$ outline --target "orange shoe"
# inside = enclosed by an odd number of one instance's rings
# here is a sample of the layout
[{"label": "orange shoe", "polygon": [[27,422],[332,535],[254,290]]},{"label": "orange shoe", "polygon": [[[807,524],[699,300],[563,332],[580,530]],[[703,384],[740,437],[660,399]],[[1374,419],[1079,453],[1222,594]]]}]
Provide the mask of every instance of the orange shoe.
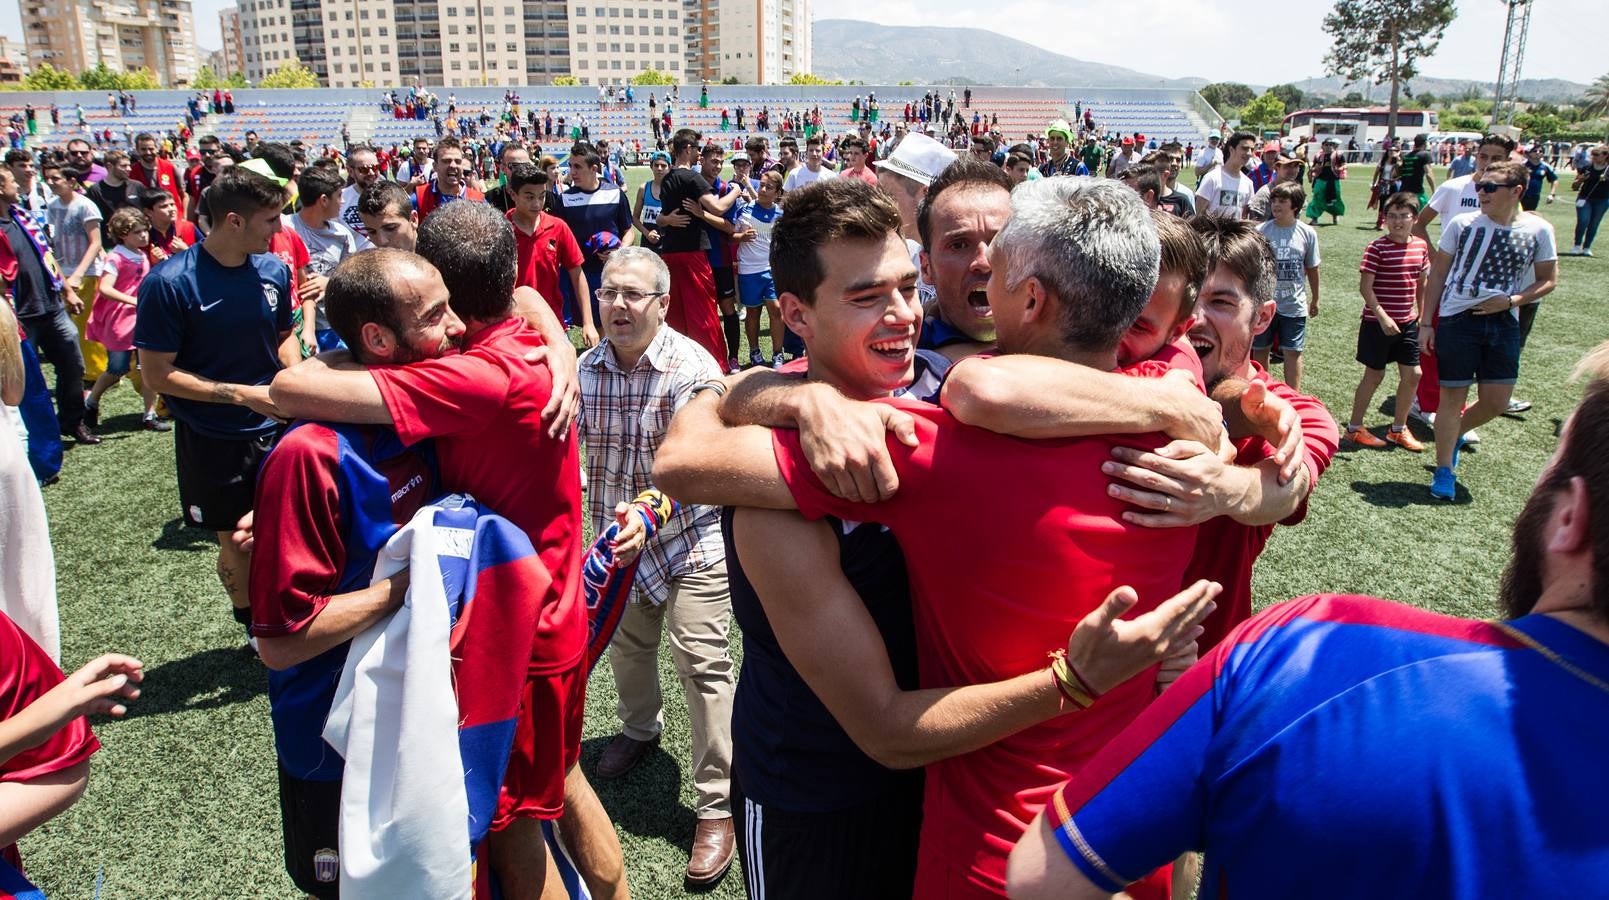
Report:
[{"label": "orange shoe", "polygon": [[1365,429],[1359,428],[1346,430],[1344,439],[1360,446],[1372,448],[1383,448],[1387,446],[1386,442]]},{"label": "orange shoe", "polygon": [[1388,431],[1386,441],[1413,452],[1421,452],[1425,449],[1424,444],[1417,439],[1407,428],[1400,431]]}]

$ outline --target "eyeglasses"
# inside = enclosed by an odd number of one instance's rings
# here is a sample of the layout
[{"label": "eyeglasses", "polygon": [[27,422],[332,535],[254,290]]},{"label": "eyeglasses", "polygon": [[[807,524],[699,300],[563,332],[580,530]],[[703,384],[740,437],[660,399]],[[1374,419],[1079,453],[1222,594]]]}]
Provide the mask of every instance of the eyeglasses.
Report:
[{"label": "eyeglasses", "polygon": [[1504,189],[1518,187],[1522,186],[1518,184],[1491,182],[1479,182],[1474,185],[1475,189],[1481,193],[1492,194]]},{"label": "eyeglasses", "polygon": [[617,299],[624,299],[628,305],[635,305],[647,300],[663,296],[666,292],[643,292],[632,290],[620,290],[609,288],[601,288],[595,293],[601,303],[611,303]]}]

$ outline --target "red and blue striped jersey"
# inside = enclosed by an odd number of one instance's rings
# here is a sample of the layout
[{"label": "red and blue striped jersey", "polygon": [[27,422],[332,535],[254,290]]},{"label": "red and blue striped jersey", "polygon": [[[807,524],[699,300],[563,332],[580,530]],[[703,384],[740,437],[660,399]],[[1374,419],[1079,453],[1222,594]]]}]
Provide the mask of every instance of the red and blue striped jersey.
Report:
[{"label": "red and blue striped jersey", "polygon": [[1609,780],[1609,646],[1551,617],[1532,615],[1505,624],[1457,619],[1371,598],[1323,595],[1283,603],[1242,624],[1074,776],[1055,796],[1046,813],[1064,852],[1093,883],[1114,892],[1189,849],[1207,852],[1201,898],[1454,898],[1598,895],[1609,880],[1609,838],[1600,821]]}]

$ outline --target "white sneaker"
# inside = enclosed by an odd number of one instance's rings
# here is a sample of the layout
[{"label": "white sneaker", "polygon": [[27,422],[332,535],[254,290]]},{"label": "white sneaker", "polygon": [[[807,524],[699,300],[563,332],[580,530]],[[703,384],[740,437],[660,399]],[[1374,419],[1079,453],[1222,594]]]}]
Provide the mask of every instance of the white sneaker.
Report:
[{"label": "white sneaker", "polygon": [[1578,256],[1582,254],[1582,249],[1581,245],[1577,244],[1572,246],[1572,248],[1567,255]]},{"label": "white sneaker", "polygon": [[1591,249],[1585,249],[1585,248],[1580,251],[1579,255],[1590,258],[1594,256],[1594,255]]},{"label": "white sneaker", "polygon": [[1477,444],[1481,442],[1481,438],[1475,430],[1469,430],[1464,433],[1462,437],[1465,444],[1472,445]]}]

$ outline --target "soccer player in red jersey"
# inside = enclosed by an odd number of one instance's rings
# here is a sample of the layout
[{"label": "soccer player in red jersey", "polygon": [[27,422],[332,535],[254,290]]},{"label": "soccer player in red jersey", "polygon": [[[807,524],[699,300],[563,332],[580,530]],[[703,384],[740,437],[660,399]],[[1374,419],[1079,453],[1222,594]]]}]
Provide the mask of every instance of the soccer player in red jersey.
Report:
[{"label": "soccer player in red jersey", "polygon": [[[900,490],[881,504],[853,503],[835,497],[806,465],[798,432],[733,429],[704,449],[714,471],[736,456],[752,464],[749,505],[800,509],[806,516],[886,523],[899,542],[910,569],[921,687],[930,688],[996,681],[1035,670],[1119,584],[1134,587],[1143,613],[1178,590],[1194,541],[1194,529],[1145,529],[1123,520],[1123,503],[1108,495],[1104,479],[1066,477],[1083,466],[1093,473],[1119,442],[1154,447],[1157,434],[1134,441],[1100,438],[1029,442],[965,426],[934,406],[899,400],[879,401],[909,416],[909,430],[890,445]],[[1051,179],[1018,187],[1012,198],[1012,217],[990,247],[989,300],[1002,350],[1045,354],[1105,370],[1116,368],[1117,346],[1155,287],[1160,251],[1154,227],[1139,198],[1118,183],[1079,179]],[[973,752],[929,765],[914,895],[964,897],[1003,895],[1005,853],[1053,790],[1155,696],[1155,678],[1147,675],[1126,681],[1080,714],[1036,725]],[[893,235],[845,290],[839,304],[879,304],[891,286],[905,296],[870,333],[838,332],[834,316],[817,316],[809,303],[791,302],[790,326],[804,338],[860,341],[867,352],[844,358],[868,382],[895,382],[911,365],[919,319],[909,301],[916,273]],[[673,493],[699,490],[699,465],[683,456],[680,466],[666,466],[668,441],[657,460],[656,482]],[[955,521],[957,509],[988,528],[965,528]]]},{"label": "soccer player in red jersey", "polygon": [[553,412],[574,406],[555,394],[555,378],[548,365],[530,365],[525,357],[539,349],[573,381],[573,360],[563,361],[562,332],[545,337],[514,315],[515,240],[506,219],[486,203],[450,203],[419,227],[418,250],[441,271],[465,330],[464,353],[402,366],[365,369],[342,355],[323,355],[287,371],[273,386],[291,415],[394,426],[405,443],[435,437],[445,488],[467,492],[526,531],[554,582],[541,599],[527,690],[500,807],[488,845],[488,858],[509,897],[538,897],[558,876],[543,842],[538,820],[564,819],[564,833],[594,897],[612,897],[625,890],[624,866],[612,824],[577,766],[586,684],[583,655],[587,627],[580,580],[582,530],[578,450],[569,436],[569,418],[554,420]]}]

